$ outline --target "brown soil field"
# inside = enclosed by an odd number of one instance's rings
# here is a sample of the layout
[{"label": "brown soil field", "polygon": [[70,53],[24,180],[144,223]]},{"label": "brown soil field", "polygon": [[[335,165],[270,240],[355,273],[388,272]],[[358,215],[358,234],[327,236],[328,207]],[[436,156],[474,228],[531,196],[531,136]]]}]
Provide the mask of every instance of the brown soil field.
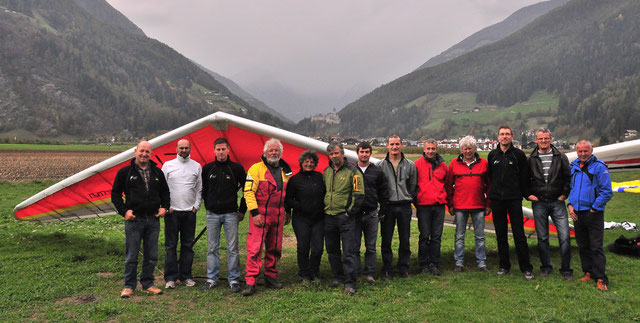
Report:
[{"label": "brown soil field", "polygon": [[32,180],[63,179],[92,166],[117,154],[119,152],[98,151],[8,151],[0,151],[0,180],[15,181]]}]

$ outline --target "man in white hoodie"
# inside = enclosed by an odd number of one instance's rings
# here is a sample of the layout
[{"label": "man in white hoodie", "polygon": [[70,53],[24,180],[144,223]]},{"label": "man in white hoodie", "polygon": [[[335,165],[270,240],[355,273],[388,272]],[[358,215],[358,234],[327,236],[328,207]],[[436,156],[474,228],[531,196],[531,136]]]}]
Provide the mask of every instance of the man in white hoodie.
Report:
[{"label": "man in white hoodie", "polygon": [[[190,142],[184,138],[177,142],[177,157],[163,164],[162,170],[165,175],[170,191],[171,207],[165,217],[165,249],[166,253],[165,260],[165,288],[175,288],[176,281],[179,280],[187,286],[192,287],[195,283],[192,278],[193,245],[196,223],[196,214],[201,204],[202,198],[201,194],[202,188],[201,165],[197,162],[190,159]],[[178,235],[181,243],[179,261],[177,254]]]}]

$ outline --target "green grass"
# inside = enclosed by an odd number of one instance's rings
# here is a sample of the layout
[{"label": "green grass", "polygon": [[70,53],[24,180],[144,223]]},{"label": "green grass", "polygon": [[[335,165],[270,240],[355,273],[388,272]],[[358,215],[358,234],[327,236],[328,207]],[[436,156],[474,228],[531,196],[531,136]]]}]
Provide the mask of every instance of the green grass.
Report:
[{"label": "green grass", "polygon": [[[156,321],[168,318],[177,321],[386,321],[467,321],[490,322],[515,321],[587,321],[604,322],[637,320],[640,309],[640,282],[637,278],[638,259],[616,255],[606,251],[611,292],[605,293],[597,292],[592,283],[564,282],[558,273],[526,282],[518,271],[515,251],[511,252],[514,272],[506,277],[495,276],[498,258],[495,236],[487,233],[488,266],[493,273],[485,274],[472,270],[474,261],[472,234],[467,235],[467,272],[453,274],[453,228],[445,227],[442,246],[443,275],[438,277],[417,273],[417,223],[412,224],[412,275],[406,280],[397,279],[372,286],[362,282],[355,296],[342,295],[341,290],[326,287],[331,278],[326,253],[323,258],[321,270],[322,283],[316,286],[305,286],[298,282],[295,248],[291,226],[286,226],[284,255],[279,263],[280,278],[286,286],[280,291],[266,290],[260,285],[255,296],[247,297],[230,293],[224,284],[210,291],[181,286],[155,298],[138,291],[129,301],[117,298],[123,279],[124,239],[122,218],[116,216],[63,223],[42,224],[16,221],[10,211],[17,204],[53,182],[28,182],[16,183],[0,182],[0,278],[0,310],[4,321],[34,320],[39,321]],[[625,220],[639,223],[640,194],[616,193],[607,207],[606,220],[619,222]],[[206,238],[195,245],[194,275],[205,275]],[[620,235],[633,236],[638,235],[618,229],[605,231],[605,246],[611,243]],[[245,263],[246,253],[244,249],[248,222],[245,218],[240,227],[241,264]],[[640,171],[612,173],[615,182],[640,178]],[[540,264],[535,247],[536,239],[529,239],[531,259],[536,271]],[[580,276],[580,262],[574,240],[572,265],[576,275]],[[560,259],[558,245],[555,239],[552,243],[552,263],[559,267]],[[163,269],[164,251],[160,246],[159,268],[156,272],[158,286],[163,283],[159,269]],[[226,275],[226,249],[221,244],[222,278]],[[204,227],[204,212],[198,214],[198,232]],[[164,240],[161,232],[161,246]]]},{"label": "green grass", "polygon": [[125,145],[112,145],[110,146],[106,144],[59,144],[61,145],[53,144],[0,144],[0,151],[5,150],[41,150],[64,151],[124,151],[131,148],[135,146],[135,144]]}]

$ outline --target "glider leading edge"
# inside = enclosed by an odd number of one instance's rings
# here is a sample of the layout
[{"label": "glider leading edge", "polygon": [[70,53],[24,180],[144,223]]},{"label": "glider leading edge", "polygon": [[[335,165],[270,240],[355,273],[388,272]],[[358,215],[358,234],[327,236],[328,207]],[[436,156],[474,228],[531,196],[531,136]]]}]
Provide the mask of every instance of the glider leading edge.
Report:
[{"label": "glider leading edge", "polygon": [[[324,154],[327,143],[254,121],[221,112],[217,112],[150,140],[153,147],[153,158],[160,166],[166,161],[174,158],[177,141],[182,138],[188,138],[192,145],[191,158],[203,165],[214,160],[215,156],[211,145],[216,138],[223,137],[230,141],[230,157],[247,168],[258,160],[261,154],[264,142],[270,138],[276,138],[282,141],[284,148],[283,158],[292,166],[294,173],[299,169],[297,159],[301,152],[308,149],[321,153],[318,169],[323,170],[328,164],[328,157]],[[14,215],[18,220],[48,222],[89,218],[117,214],[111,200],[111,188],[117,171],[134,157],[134,147],[59,182],[49,187],[17,205],[14,209]],[[627,168],[640,166],[640,140],[632,141],[594,148],[594,154],[606,162],[610,168]],[[345,150],[345,156],[352,162],[357,162],[357,155],[354,151]],[[524,208],[525,216],[532,217],[530,209]],[[576,159],[575,153],[567,153],[568,159]]]}]

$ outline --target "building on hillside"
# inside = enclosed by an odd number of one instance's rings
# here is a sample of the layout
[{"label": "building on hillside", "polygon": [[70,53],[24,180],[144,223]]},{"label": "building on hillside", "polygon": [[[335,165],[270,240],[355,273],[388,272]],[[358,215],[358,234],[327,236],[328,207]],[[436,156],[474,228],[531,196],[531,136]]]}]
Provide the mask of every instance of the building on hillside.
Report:
[{"label": "building on hillside", "polygon": [[317,114],[312,116],[311,119],[312,122],[321,122],[329,124],[340,124],[341,121],[339,117],[335,108],[332,111],[326,114]]},{"label": "building on hillside", "polygon": [[631,129],[629,129],[625,131],[624,138],[625,140],[629,140],[633,139],[637,137],[637,130]]}]

